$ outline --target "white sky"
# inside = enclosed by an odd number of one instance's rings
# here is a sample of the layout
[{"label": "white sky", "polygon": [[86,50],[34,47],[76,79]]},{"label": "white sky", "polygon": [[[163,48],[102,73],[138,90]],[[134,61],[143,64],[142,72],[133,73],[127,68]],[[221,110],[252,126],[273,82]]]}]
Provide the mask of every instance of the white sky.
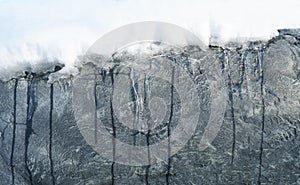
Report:
[{"label": "white sky", "polygon": [[276,30],[282,28],[300,28],[300,0],[273,1],[269,0],[251,0],[246,1],[240,0],[83,0],[85,1],[57,0],[48,1],[42,0],[0,0],[0,68],[6,69],[18,66],[18,64],[26,62],[35,63],[42,59],[46,58],[50,60],[57,59],[63,61],[68,65],[72,65],[78,55],[83,54],[90,45],[105,33],[129,23],[141,21],[162,21],[172,23],[185,28],[193,32],[207,44],[211,36],[218,36],[220,41],[225,42],[232,39],[268,39],[277,34]]}]

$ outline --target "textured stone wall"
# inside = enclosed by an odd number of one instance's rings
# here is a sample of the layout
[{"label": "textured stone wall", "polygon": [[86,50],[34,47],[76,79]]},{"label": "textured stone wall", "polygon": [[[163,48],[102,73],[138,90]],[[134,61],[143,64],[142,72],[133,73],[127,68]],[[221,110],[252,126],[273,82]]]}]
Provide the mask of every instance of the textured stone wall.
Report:
[{"label": "textured stone wall", "polygon": [[[54,74],[61,68],[57,66],[45,71],[28,71],[22,75],[0,84],[0,184],[146,184],[190,184],[300,184],[300,34],[296,31],[282,30],[279,36],[267,42],[248,43],[242,46],[233,44],[223,48],[212,46],[205,50],[194,47],[167,50],[157,56],[168,59],[186,71],[195,84],[199,98],[199,123],[191,138],[182,149],[168,160],[145,166],[133,166],[120,164],[106,159],[89,145],[81,134],[76,122],[73,106],[74,76],[51,83],[48,82],[48,76]],[[98,117],[112,135],[128,144],[146,146],[168,137],[168,133],[172,131],[179,123],[181,101],[179,96],[169,90],[173,86],[165,82],[160,85],[154,83],[152,91],[160,93],[163,99],[171,99],[166,105],[166,116],[172,113],[173,119],[169,122],[163,116],[159,118],[165,123],[155,128],[151,134],[137,132],[120,124],[111,107],[111,95],[115,88],[114,81],[120,73],[118,66],[129,61],[135,61],[135,56],[123,53],[108,61],[100,57],[88,56],[83,59],[84,63],[80,69],[81,73],[95,74],[95,98],[97,102],[95,108]],[[220,130],[213,141],[205,150],[201,150],[199,145],[211,112],[211,93],[208,84],[213,78],[207,68],[212,65],[218,66],[220,70],[225,92],[226,109]],[[107,62],[110,67],[102,68]]]}]

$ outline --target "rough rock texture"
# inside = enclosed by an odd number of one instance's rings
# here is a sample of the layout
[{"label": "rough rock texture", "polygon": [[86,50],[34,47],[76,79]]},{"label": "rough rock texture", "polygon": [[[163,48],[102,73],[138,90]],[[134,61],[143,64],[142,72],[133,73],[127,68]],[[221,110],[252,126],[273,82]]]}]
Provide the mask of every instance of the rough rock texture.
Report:
[{"label": "rough rock texture", "polygon": [[[198,90],[200,109],[199,125],[190,140],[180,151],[165,162],[160,162],[149,166],[137,167],[115,163],[104,158],[90,147],[81,134],[77,125],[72,105],[73,81],[72,77],[52,83],[47,83],[49,74],[59,70],[58,66],[51,72],[28,72],[24,75],[0,84],[0,184],[79,184],[185,184],[189,185],[210,184],[300,184],[300,33],[296,30],[281,30],[279,36],[267,42],[251,43],[242,46],[236,45],[229,45],[225,48],[211,46],[208,50],[202,50],[196,47],[189,47],[177,50],[168,50],[156,56],[167,58],[187,71]],[[124,142],[134,145],[148,145],[166,137],[178,123],[179,110],[181,102],[178,95],[166,89],[172,89],[171,85],[165,82],[161,86],[153,87],[154,91],[161,92],[163,99],[171,101],[166,104],[166,115],[173,114],[174,119],[170,122],[164,117],[159,118],[165,123],[155,129],[152,135],[144,134],[122,126],[112,113],[111,104],[111,95],[114,88],[113,80],[119,75],[117,67],[123,63],[136,60],[134,56],[122,52],[112,60],[106,61],[101,57],[93,56],[84,59],[85,63],[80,70],[95,74],[97,83],[95,94],[97,98],[96,110],[101,113],[98,117],[112,134]],[[209,75],[205,68],[209,65],[217,65],[222,72],[226,94],[226,109],[220,131],[209,147],[201,152],[199,145],[204,129],[202,125],[206,124],[210,114],[210,90],[208,86]],[[108,63],[109,67],[103,68],[102,63]]]}]

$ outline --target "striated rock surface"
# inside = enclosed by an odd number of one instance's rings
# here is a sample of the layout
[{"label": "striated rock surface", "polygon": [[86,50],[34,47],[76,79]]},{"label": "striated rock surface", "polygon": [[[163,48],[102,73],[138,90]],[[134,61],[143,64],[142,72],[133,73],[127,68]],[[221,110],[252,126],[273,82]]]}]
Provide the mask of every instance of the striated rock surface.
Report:
[{"label": "striated rock surface", "polygon": [[[29,71],[10,80],[0,82],[0,184],[62,184],[70,184],[185,184],[190,185],[205,184],[300,184],[300,33],[296,30],[281,30],[279,36],[267,42],[248,43],[244,45],[230,44],[224,48],[212,46],[205,50],[192,46],[180,49],[169,48],[153,53],[137,56],[124,51],[117,54],[111,59],[105,59],[100,56],[86,56],[82,58],[82,64],[79,68],[80,73],[71,77],[55,81],[49,82],[49,75],[55,75],[62,67],[57,64],[41,71]],[[182,114],[180,110],[184,104],[182,95],[170,82],[180,78],[180,73],[186,73],[193,82],[199,98],[199,119],[195,131],[191,132],[191,139],[177,152],[167,160],[144,166],[132,166],[110,161],[91,147],[81,133],[74,110],[73,99],[74,89],[85,88],[87,84],[79,85],[73,81],[82,74],[95,75],[95,114],[111,135],[123,142],[135,146],[149,146],[165,139],[179,126]],[[212,102],[213,95],[223,91],[225,95],[223,100],[226,104],[220,128],[209,128],[219,130],[211,143],[206,143],[206,148],[201,148],[201,140],[207,129],[207,124],[215,109]],[[147,85],[132,73],[129,66],[133,68],[142,68],[161,59],[170,61],[170,70],[165,72],[173,78],[168,81],[158,78],[148,79]],[[132,128],[122,125],[121,113],[132,114],[138,120],[152,120],[151,133],[144,131],[141,125],[137,124]],[[122,112],[123,101],[116,102],[121,106],[112,108],[114,92],[123,93],[118,84],[122,86],[128,83],[130,91],[118,95],[130,97],[132,112]],[[142,104],[145,108],[141,109],[137,96],[145,97],[158,96],[150,102],[145,99]],[[172,73],[172,66],[179,66],[182,71]],[[209,85],[220,80],[223,84],[213,88]],[[211,66],[218,67],[220,74],[211,70]],[[106,142],[104,139],[97,142]],[[132,84],[127,81],[132,79]],[[190,87],[186,87],[188,93]]]}]

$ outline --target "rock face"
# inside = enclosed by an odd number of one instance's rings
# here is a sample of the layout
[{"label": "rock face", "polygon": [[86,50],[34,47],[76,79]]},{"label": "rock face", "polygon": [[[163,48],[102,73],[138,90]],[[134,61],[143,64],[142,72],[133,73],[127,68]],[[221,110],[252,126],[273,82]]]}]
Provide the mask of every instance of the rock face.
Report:
[{"label": "rock face", "polygon": [[[249,43],[243,46],[229,45],[225,48],[211,46],[205,50],[192,46],[180,49],[169,48],[159,53],[148,55],[142,60],[135,55],[121,52],[112,59],[106,60],[98,56],[83,56],[83,63],[77,76],[50,83],[48,81],[49,75],[54,75],[60,67],[54,67],[53,72],[28,72],[22,76],[0,83],[0,184],[156,184],[300,184],[300,33],[296,30],[281,30],[279,36],[267,42]],[[85,137],[77,123],[79,119],[74,104],[74,89],[86,88],[89,84],[74,83],[74,79],[83,74],[92,74],[94,78],[94,115],[96,120],[100,120],[109,134],[128,145],[148,147],[149,160],[154,153],[149,146],[168,138],[177,127],[188,122],[181,123],[184,117],[195,116],[193,110],[184,111],[185,101],[198,101],[199,105],[198,110],[199,118],[195,129],[188,133],[192,136],[179,151],[166,160],[143,166],[136,166],[120,164],[104,157],[103,153],[97,151]],[[142,68],[152,63],[154,69],[157,62],[162,59],[167,60],[171,63],[165,73],[171,77],[169,81],[162,78],[145,78],[139,78],[137,73],[132,73],[131,68]],[[225,106],[220,127],[207,127],[209,121],[216,112],[223,113],[217,108]],[[186,86],[180,82],[178,88],[173,85],[183,72],[193,81],[194,87]],[[215,137],[202,148],[201,142],[208,128],[216,131]],[[212,102],[213,96],[224,91],[226,96],[217,101],[226,103],[217,106]],[[114,145],[111,159],[118,160],[118,148]],[[188,95],[193,87],[199,99],[191,99]],[[210,85],[218,81],[223,82],[214,88]],[[220,74],[212,70],[211,66],[219,68]],[[180,87],[184,87],[187,94],[182,94]],[[126,102],[118,98],[127,97],[130,101]],[[122,124],[126,122],[136,123],[132,126]],[[123,109],[129,102],[130,111]],[[121,117],[129,114],[134,116],[125,119]],[[170,150],[173,145],[169,141],[168,146]],[[147,131],[146,126],[151,127],[151,132]],[[173,66],[180,66],[177,72]],[[106,143],[105,139],[96,141]],[[151,95],[153,100],[147,100]],[[145,98],[140,104],[141,97]],[[156,160],[161,156],[155,156]]]}]

